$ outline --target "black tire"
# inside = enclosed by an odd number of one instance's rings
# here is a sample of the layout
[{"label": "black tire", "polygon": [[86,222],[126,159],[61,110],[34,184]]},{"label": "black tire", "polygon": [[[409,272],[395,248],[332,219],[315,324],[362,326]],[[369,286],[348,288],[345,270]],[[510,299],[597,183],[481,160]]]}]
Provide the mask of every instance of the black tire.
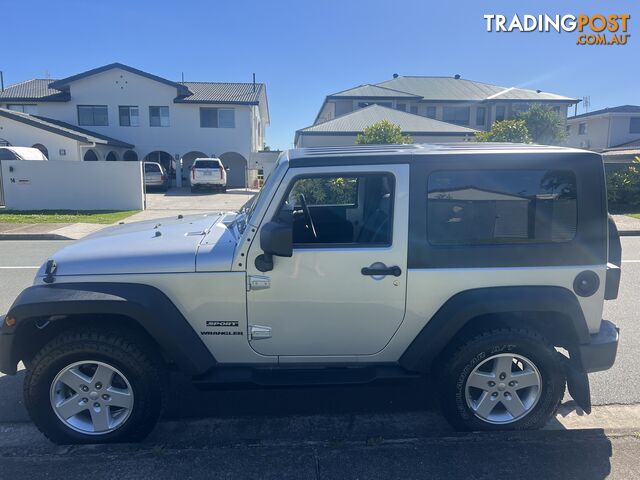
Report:
[{"label": "black tire", "polygon": [[196,192],[196,188],[193,186],[191,186],[190,189],[191,193],[195,193]]},{"label": "black tire", "polygon": [[[539,429],[545,426],[555,414],[564,395],[566,382],[561,355],[547,340],[536,332],[526,329],[505,329],[490,330],[470,338],[444,357],[443,361],[439,363],[440,377],[440,397],[443,414],[454,428],[464,431],[486,431]],[[536,404],[531,411],[518,420],[505,424],[495,424],[479,418],[467,403],[465,393],[467,379],[477,365],[493,356],[502,353],[520,354],[530,360],[538,369],[541,379],[541,392]]]},{"label": "black tire", "polygon": [[[145,339],[134,332],[112,331],[90,328],[92,329],[75,329],[64,332],[45,345],[32,361],[24,381],[24,397],[26,407],[31,418],[40,431],[53,442],[60,444],[113,443],[141,441],[150,433],[158,421],[164,404],[166,391],[164,368],[161,358],[152,346]],[[84,361],[100,361],[116,368],[123,373],[131,385],[134,396],[134,404],[130,415],[120,427],[108,433],[97,435],[88,434],[76,431],[63,423],[55,413],[50,401],[50,389],[56,375],[69,365]]]}]

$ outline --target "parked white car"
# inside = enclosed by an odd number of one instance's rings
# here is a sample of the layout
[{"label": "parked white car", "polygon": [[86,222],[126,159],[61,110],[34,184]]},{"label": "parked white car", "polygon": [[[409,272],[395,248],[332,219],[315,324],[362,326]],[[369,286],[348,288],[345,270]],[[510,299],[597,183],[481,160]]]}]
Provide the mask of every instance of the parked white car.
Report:
[{"label": "parked white car", "polygon": [[166,171],[161,164],[154,162],[144,162],[144,177],[145,187],[147,188],[151,187],[160,189],[166,191],[169,185],[169,179]]},{"label": "parked white car", "polygon": [[2,146],[4,147],[0,147],[0,161],[3,160],[48,160],[47,158],[39,149],[30,147]]},{"label": "parked white car", "polygon": [[227,177],[227,173],[224,166],[219,158],[196,158],[191,168],[191,174],[190,179],[191,191],[193,192],[200,188],[214,188],[224,192],[226,191]]}]

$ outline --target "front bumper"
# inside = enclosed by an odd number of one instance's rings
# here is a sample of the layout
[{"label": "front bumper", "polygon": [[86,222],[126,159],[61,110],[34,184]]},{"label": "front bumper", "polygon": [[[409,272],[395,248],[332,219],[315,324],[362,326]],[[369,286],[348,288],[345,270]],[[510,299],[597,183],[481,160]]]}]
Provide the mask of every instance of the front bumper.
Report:
[{"label": "front bumper", "polygon": [[591,339],[590,343],[577,346],[577,351],[583,371],[587,373],[596,372],[606,370],[612,367],[615,361],[619,340],[619,329],[611,322],[607,320],[602,320],[600,330],[597,334],[591,335]]}]

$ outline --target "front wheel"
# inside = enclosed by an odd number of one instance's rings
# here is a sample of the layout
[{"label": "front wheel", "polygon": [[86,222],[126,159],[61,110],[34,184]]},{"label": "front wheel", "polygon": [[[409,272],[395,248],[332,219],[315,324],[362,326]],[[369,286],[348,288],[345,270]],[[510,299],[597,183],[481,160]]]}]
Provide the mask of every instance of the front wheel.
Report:
[{"label": "front wheel", "polygon": [[548,341],[537,333],[526,329],[501,329],[483,333],[467,341],[441,363],[441,404],[445,416],[454,427],[461,430],[518,430],[543,428],[555,414],[565,392],[565,378],[561,356]]},{"label": "front wheel", "polygon": [[25,378],[24,390],[25,404],[32,419],[41,432],[55,443],[68,444],[128,442],[142,440],[155,426],[162,410],[165,378],[162,362],[153,348],[142,338],[127,332],[120,334],[97,330],[74,330],[62,334],[46,345],[34,358]]}]

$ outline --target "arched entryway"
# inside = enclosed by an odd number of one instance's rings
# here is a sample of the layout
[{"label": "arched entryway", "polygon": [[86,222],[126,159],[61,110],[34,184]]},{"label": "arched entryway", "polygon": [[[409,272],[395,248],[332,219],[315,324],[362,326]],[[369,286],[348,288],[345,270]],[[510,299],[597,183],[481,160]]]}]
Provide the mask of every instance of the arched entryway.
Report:
[{"label": "arched entryway", "polygon": [[48,149],[43,145],[38,143],[33,145],[32,144],[32,148],[36,148],[37,149],[48,159],[49,158],[48,151]]},{"label": "arched entryway", "polygon": [[182,178],[186,180],[189,176],[190,169],[193,163],[196,158],[206,158],[209,156],[203,152],[197,151],[192,151],[182,156]]},{"label": "arched entryway", "polygon": [[248,164],[246,159],[240,154],[236,152],[227,152],[219,156],[227,170],[227,188],[240,188],[246,186],[247,170]]},{"label": "arched entryway", "polygon": [[166,152],[162,151],[153,151],[147,155],[144,159],[145,162],[153,162],[160,163],[165,169],[169,173],[170,178],[175,176],[175,162],[174,157],[170,154]]},{"label": "arched entryway", "polygon": [[84,155],[83,160],[86,161],[98,161],[98,157],[95,151],[91,150],[87,150],[87,151]]},{"label": "arched entryway", "polygon": [[118,161],[118,157],[116,152],[112,151],[111,151],[107,154],[106,159],[106,161]]},{"label": "arched entryway", "polygon": [[124,152],[123,156],[123,160],[126,161],[138,161],[138,156],[136,152],[132,150],[128,150]]}]

